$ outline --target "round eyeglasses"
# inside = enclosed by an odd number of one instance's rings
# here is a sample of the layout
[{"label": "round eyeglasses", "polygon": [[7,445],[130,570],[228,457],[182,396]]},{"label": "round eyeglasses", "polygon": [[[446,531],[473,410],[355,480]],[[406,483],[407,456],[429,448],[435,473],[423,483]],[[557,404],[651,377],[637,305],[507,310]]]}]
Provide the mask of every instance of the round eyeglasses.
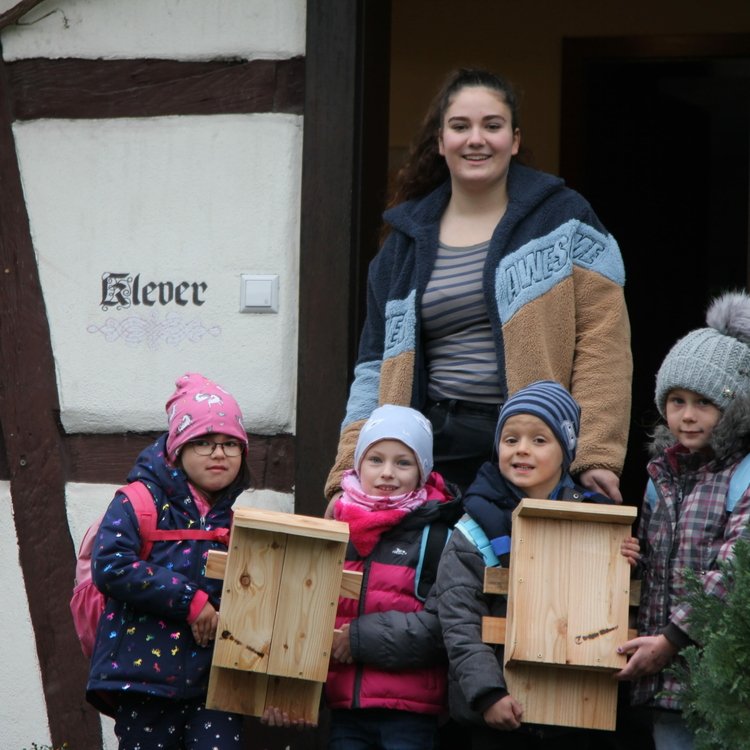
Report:
[{"label": "round eyeglasses", "polygon": [[188,443],[199,456],[208,456],[212,455],[217,447],[221,448],[225,456],[229,458],[240,456],[242,452],[243,446],[242,442],[232,440],[224,442],[220,442],[205,440],[195,440]]}]

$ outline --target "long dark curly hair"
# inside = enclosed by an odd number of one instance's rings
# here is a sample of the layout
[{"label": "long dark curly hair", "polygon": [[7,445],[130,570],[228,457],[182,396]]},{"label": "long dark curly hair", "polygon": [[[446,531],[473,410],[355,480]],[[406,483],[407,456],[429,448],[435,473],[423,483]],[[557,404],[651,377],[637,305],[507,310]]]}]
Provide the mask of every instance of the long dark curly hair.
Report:
[{"label": "long dark curly hair", "polygon": [[499,93],[511,112],[511,126],[513,130],[520,127],[517,96],[511,85],[504,79],[485,70],[470,68],[459,68],[450,73],[429,107],[420,128],[412,141],[406,161],[397,174],[393,192],[388,202],[388,208],[408,200],[424,196],[448,179],[449,172],[444,159],[440,154],[438,148],[438,136],[447,110],[458,93],[463,89],[469,87],[483,87]]}]

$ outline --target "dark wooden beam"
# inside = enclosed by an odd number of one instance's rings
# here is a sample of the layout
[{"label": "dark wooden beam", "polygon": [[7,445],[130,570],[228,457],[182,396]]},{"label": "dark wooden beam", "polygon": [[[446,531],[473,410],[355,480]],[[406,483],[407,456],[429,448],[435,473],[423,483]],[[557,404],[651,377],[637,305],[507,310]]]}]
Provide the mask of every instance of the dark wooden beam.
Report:
[{"label": "dark wooden beam", "polygon": [[0,14],[0,29],[4,28],[9,25],[16,22],[20,18],[27,13],[34,7],[39,4],[43,0],[22,0],[12,7]]},{"label": "dark wooden beam", "polygon": [[303,109],[305,58],[274,60],[187,62],[155,59],[101,60],[32,58],[7,63],[13,118],[21,120],[44,118],[86,118],[149,117],[176,115],[239,114],[265,112],[301,114]]},{"label": "dark wooden beam", "polygon": [[323,489],[327,474],[334,461],[361,325],[363,266],[375,250],[387,170],[390,4],[381,0],[310,0],[307,7],[306,82],[302,184],[295,508],[298,513],[321,516],[325,508]]},{"label": "dark wooden beam", "polygon": [[[120,484],[124,482],[139,453],[159,436],[159,432],[106,434],[71,434],[64,437],[64,451],[67,482]],[[294,437],[286,434],[271,436],[248,435],[249,445],[249,462],[254,487],[260,489],[271,489],[281,492],[292,492],[294,479]]]},{"label": "dark wooden beam", "polygon": [[0,254],[0,412],[20,561],[28,601],[53,744],[58,747],[65,741],[73,748],[101,747],[101,729],[98,715],[85,704],[87,662],[82,656],[70,615],[71,576],[75,565],[75,555],[68,528],[65,499],[65,476],[54,363],[50,341],[50,335],[13,139],[9,83],[0,52]]}]

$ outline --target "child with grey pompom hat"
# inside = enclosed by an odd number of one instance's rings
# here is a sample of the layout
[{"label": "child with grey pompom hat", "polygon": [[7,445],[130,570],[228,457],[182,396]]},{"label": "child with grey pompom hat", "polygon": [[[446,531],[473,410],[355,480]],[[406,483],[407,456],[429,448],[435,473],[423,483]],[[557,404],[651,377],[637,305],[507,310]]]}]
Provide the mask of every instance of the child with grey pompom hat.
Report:
[{"label": "child with grey pompom hat", "polygon": [[700,573],[705,592],[722,598],[725,591],[719,564],[731,556],[735,542],[747,531],[750,514],[750,295],[744,292],[727,292],[713,301],[706,314],[707,327],[689,332],[673,346],[656,374],[655,404],[666,423],[656,429],[652,447],[654,456],[646,468],[650,478],[639,525],[638,539],[628,539],[622,547],[631,564],[640,570],[642,581],[637,637],[624,643],[618,650],[630,656],[627,666],[616,677],[632,681],[632,703],[649,706],[654,713],[653,734],[656,750],[674,747],[694,748],[694,733],[682,717],[678,679],[668,666],[681,658],[680,651],[692,643],[689,605],[683,572],[686,568]]}]

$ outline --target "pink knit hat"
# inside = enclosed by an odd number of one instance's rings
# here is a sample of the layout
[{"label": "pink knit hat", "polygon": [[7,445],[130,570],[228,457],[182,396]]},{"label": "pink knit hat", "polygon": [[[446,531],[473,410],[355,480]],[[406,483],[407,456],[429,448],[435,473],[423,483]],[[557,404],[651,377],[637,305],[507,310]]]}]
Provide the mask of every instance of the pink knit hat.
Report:
[{"label": "pink knit hat", "polygon": [[246,451],[248,442],[247,435],[242,423],[242,416],[239,406],[233,396],[216,383],[197,373],[187,373],[176,381],[177,388],[166,404],[168,423],[167,451],[170,462],[175,463],[181,449],[185,443],[208,433],[222,433],[235,438],[244,444]]}]

